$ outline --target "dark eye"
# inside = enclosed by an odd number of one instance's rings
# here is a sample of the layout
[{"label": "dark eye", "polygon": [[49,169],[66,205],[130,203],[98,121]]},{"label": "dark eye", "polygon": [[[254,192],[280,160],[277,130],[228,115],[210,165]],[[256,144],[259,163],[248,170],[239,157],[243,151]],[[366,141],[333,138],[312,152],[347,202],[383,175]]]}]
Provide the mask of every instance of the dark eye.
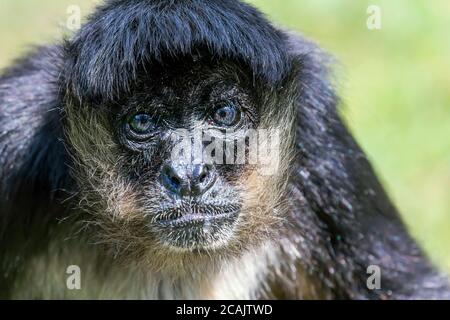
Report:
[{"label": "dark eye", "polygon": [[229,127],[235,125],[240,121],[241,115],[240,111],[235,105],[231,103],[227,103],[227,104],[219,106],[215,111],[213,117],[214,122],[218,125],[221,126],[225,126]]},{"label": "dark eye", "polygon": [[128,124],[130,129],[136,134],[140,135],[144,135],[149,133],[155,129],[155,124],[154,120],[149,114],[143,113],[139,113],[132,115],[128,120]]}]

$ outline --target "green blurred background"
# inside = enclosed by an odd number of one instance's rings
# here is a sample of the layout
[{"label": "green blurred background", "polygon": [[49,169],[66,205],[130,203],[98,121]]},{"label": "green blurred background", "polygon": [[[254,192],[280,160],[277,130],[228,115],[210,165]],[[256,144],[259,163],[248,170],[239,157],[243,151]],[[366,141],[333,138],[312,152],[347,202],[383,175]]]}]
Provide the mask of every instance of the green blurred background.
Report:
[{"label": "green blurred background", "polygon": [[[400,209],[413,234],[434,260],[445,270],[450,271],[450,2],[446,0],[421,1],[399,0],[254,0],[250,1],[266,13],[276,24],[294,29],[315,40],[323,47],[334,54],[340,62],[336,71],[340,81],[340,92],[343,98],[342,112],[358,140],[371,159],[385,186]],[[68,16],[67,9],[69,5],[79,5],[84,16],[97,1],[89,0],[0,0],[0,68],[7,66],[15,58],[26,52],[30,45],[56,41],[64,34],[61,30]],[[366,11],[369,5],[378,5],[381,9],[381,30],[370,30],[365,26],[368,15]]]}]

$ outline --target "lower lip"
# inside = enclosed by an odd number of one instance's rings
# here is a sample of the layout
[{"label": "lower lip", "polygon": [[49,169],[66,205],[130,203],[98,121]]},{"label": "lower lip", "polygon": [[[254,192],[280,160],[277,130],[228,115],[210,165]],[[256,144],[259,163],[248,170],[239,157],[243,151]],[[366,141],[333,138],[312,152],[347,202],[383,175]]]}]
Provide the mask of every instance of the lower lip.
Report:
[{"label": "lower lip", "polygon": [[167,227],[184,227],[194,225],[199,225],[207,223],[215,222],[232,218],[236,216],[239,211],[230,212],[219,214],[210,215],[202,214],[186,214],[180,217],[175,219],[158,221],[157,223],[162,226]]}]

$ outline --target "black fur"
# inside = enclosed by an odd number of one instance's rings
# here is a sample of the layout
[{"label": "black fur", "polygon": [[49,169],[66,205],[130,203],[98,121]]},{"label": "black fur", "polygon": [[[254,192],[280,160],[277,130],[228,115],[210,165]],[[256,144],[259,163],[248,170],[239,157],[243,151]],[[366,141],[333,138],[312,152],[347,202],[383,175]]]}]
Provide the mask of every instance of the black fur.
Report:
[{"label": "black fur", "polygon": [[128,90],[130,85],[136,78],[138,70],[146,63],[153,59],[160,60],[167,55],[177,56],[190,53],[199,47],[205,47],[219,57],[243,60],[251,67],[256,76],[261,76],[269,82],[276,82],[290,67],[289,59],[283,47],[283,34],[272,27],[260,13],[250,6],[240,2],[223,0],[207,1],[122,1],[109,1],[92,15],[89,22],[66,47],[68,59],[66,66],[67,84],[79,98],[98,99],[112,99],[122,92]]},{"label": "black fur", "polygon": [[[62,118],[66,94],[74,95],[81,102],[87,101],[101,104],[127,93],[134,82],[139,71],[151,60],[161,60],[163,56],[188,55],[199,49],[207,50],[217,57],[235,59],[248,65],[255,77],[273,85],[288,75],[294,60],[300,62],[296,140],[297,154],[288,188],[290,223],[280,240],[288,238],[296,244],[300,256],[293,257],[286,251],[285,274],[271,277],[272,290],[268,297],[296,298],[296,271],[305,270],[322,291],[321,296],[327,298],[384,299],[393,298],[450,298],[447,280],[434,269],[408,234],[395,209],[383,190],[364,154],[348,132],[337,112],[338,99],[328,79],[328,59],[313,44],[272,27],[260,13],[250,6],[237,1],[174,0],[170,1],[117,0],[109,1],[95,12],[84,27],[70,40],[60,46],[41,48],[5,71],[0,82],[0,297],[7,297],[14,288],[14,279],[20,275],[20,265],[47,244],[38,237],[45,239],[49,228],[69,213],[73,203],[66,197],[76,191],[69,173],[71,164],[63,143]],[[382,290],[368,290],[366,286],[366,268],[374,263],[382,269]]]},{"label": "black fur", "polygon": [[[317,270],[316,277],[323,278],[323,282],[330,292],[330,297],[366,299],[450,298],[450,293],[447,280],[436,272],[410,237],[395,208],[383,189],[365,155],[349,133],[338,113],[337,106],[339,101],[327,78],[327,60],[309,44],[298,40],[291,49],[303,62],[299,77],[302,93],[299,100],[297,131],[296,137],[298,154],[292,179],[288,188],[292,196],[292,238],[297,238],[307,261],[304,267],[311,270]],[[369,265],[378,265],[382,269],[382,290],[367,290],[366,283],[367,275],[366,270]]]}]

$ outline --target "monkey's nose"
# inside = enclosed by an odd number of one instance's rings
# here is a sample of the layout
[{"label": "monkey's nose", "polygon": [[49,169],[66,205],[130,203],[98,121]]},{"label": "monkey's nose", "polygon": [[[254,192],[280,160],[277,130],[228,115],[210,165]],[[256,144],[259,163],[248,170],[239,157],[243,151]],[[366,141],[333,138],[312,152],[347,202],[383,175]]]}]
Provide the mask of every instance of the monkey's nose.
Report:
[{"label": "monkey's nose", "polygon": [[164,187],[173,194],[181,197],[186,196],[199,196],[206,192],[214,184],[215,178],[211,165],[201,164],[190,165],[166,164],[162,167],[161,176],[161,182]]}]

